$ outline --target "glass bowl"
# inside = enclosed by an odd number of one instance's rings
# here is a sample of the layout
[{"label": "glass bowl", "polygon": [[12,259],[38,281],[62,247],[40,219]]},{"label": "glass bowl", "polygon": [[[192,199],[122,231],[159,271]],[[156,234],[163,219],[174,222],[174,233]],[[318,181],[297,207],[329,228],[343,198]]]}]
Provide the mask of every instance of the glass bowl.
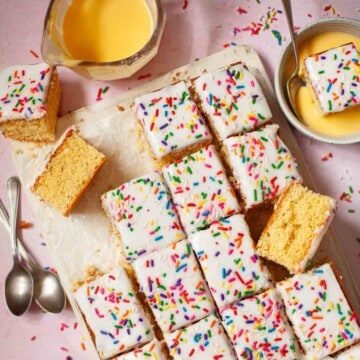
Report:
[{"label": "glass bowl", "polygon": [[[275,90],[278,102],[284,114],[290,123],[298,130],[307,136],[314,139],[324,142],[336,144],[346,144],[358,142],[360,141],[360,133],[356,133],[351,135],[337,136],[325,135],[309,127],[296,117],[291,108],[288,102],[286,87],[286,83],[291,73],[288,64],[294,63],[292,46],[290,42],[289,42],[282,51],[276,68],[274,82]],[[360,22],[354,19],[340,18],[332,18],[322,19],[306,26],[296,33],[298,48],[300,48],[301,44],[305,43],[312,37],[319,34],[327,32],[343,32],[359,37],[360,31]]]},{"label": "glass bowl", "polygon": [[126,58],[117,61],[103,62],[94,62],[73,58],[66,48],[62,34],[62,26],[66,12],[72,1],[73,0],[51,0],[45,19],[44,27],[41,46],[41,53],[44,61],[51,65],[56,66],[61,65],[69,68],[82,76],[95,80],[102,80],[102,81],[126,78],[131,76],[151,60],[157,54],[165,23],[165,14],[160,0],[145,0],[153,20],[153,26],[152,35],[144,47],[134,54]]}]

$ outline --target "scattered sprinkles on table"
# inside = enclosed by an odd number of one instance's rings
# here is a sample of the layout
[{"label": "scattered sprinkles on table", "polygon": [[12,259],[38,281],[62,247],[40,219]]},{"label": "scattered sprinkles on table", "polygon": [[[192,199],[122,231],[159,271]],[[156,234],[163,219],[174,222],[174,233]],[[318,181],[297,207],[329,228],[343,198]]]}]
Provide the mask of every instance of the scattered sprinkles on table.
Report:
[{"label": "scattered sprinkles on table", "polygon": [[190,245],[187,240],[183,240],[164,249],[159,250],[138,259],[133,263],[134,269],[140,286],[140,290],[145,293],[148,302],[155,316],[157,323],[164,332],[170,332],[190,324],[209,315],[215,311],[214,306],[210,295]]},{"label": "scattered sprinkles on table", "polygon": [[155,171],[143,176],[130,181],[113,190],[109,191],[102,195],[102,201],[103,207],[114,225],[121,236],[122,243],[126,258],[126,261],[131,262],[137,258],[147,253],[183,239],[185,235],[181,227],[179,219],[171,199],[170,194],[162,177],[161,173]]},{"label": "scattered sprinkles on table", "polygon": [[295,336],[287,319],[284,313],[283,304],[278,294],[275,289],[271,289],[258,295],[243,300],[226,307],[220,310],[224,326],[235,349],[238,359],[257,359],[298,360],[300,355],[298,346]]},{"label": "scattered sprinkles on table", "polygon": [[201,102],[201,106],[220,139],[224,139],[231,136],[250,131],[257,128],[267,122],[272,118],[272,114],[260,85],[254,75],[243,65],[239,64],[214,72],[203,74],[192,83],[197,96]]},{"label": "scattered sprinkles on table", "polygon": [[237,360],[228,340],[224,330],[216,315],[212,314],[204,319],[192,325],[174,332],[165,334],[165,339],[171,354],[174,360],[182,360],[186,359],[199,360]]},{"label": "scattered sprinkles on table", "polygon": [[0,74],[0,122],[19,119],[30,120],[41,118],[47,114],[46,100],[51,81],[51,77],[53,69],[47,63],[40,63],[31,65],[18,65],[12,66],[4,70]]},{"label": "scattered sprinkles on table", "polygon": [[169,188],[175,205],[179,214],[181,222],[187,234],[203,229],[215,221],[224,218],[240,211],[240,206],[237,201],[234,191],[226,176],[225,170],[213,145],[210,145],[162,169],[165,180]]},{"label": "scattered sprinkles on table", "polygon": [[240,214],[236,214],[226,219],[218,221],[213,224],[207,229],[191,235],[189,240],[199,260],[201,267],[217,306],[220,308],[233,302],[249,296],[271,286],[270,276],[267,270],[261,263],[261,261],[255,251],[255,246],[250,234],[249,228],[245,221],[244,216]]},{"label": "scattered sprinkles on table", "polygon": [[251,208],[267,200],[270,200],[280,195],[283,190],[290,181],[294,179],[300,179],[295,160],[289,150],[277,134],[279,127],[276,123],[265,127],[257,131],[250,132],[243,135],[229,138],[224,141],[226,147],[228,159],[234,175],[246,204],[247,209]]},{"label": "scattered sprinkles on table", "polygon": [[326,356],[334,353],[360,340],[360,330],[355,313],[350,307],[337,280],[333,270],[330,264],[325,264],[317,268],[306,273],[298,274],[277,284],[277,288],[280,292],[285,304],[286,312],[293,326],[295,332],[307,356],[307,359],[321,359]]},{"label": "scattered sprinkles on table", "polygon": [[130,352],[120,356],[114,359],[115,360],[167,360],[167,358],[165,354],[162,350],[162,344],[158,341],[155,338],[154,340],[147,344]]},{"label": "scattered sprinkles on table", "polygon": [[190,94],[185,82],[179,82],[154,92],[145,94],[135,98],[132,108],[136,116],[141,124],[152,151],[156,159],[160,159],[175,152],[179,152],[191,146],[211,141],[212,137],[194,101],[191,99]]},{"label": "scattered sprinkles on table", "polygon": [[91,282],[84,285],[75,292],[74,296],[89,328],[95,337],[95,345],[97,350],[102,358],[107,358],[129,350],[134,347],[146,343],[152,339],[153,335],[150,323],[145,314],[133,288],[131,282],[123,268],[119,267],[99,278]]},{"label": "scattered sprinkles on table", "polygon": [[342,111],[350,107],[360,104],[360,57],[358,51],[353,43],[350,43],[319,53],[309,56],[305,60],[306,76],[308,77],[318,101],[323,114],[327,114]]}]

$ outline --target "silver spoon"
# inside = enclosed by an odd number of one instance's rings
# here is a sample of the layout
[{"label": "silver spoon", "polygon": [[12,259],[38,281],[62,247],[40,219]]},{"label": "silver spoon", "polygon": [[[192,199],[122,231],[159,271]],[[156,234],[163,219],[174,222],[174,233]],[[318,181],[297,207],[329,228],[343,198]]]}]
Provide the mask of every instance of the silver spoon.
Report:
[{"label": "silver spoon", "polygon": [[[28,253],[18,238],[18,243],[20,254],[25,263],[26,266],[33,276],[34,284],[34,299],[36,303],[43,311],[53,313],[60,313],[65,308],[66,302],[66,295],[57,275],[51,271],[43,269],[38,264],[29,251]],[[0,200],[0,221],[8,232],[10,232],[8,213],[1,199]]]},{"label": "silver spoon", "polygon": [[9,226],[13,255],[13,267],[11,271],[8,275],[5,281],[5,297],[8,308],[13,315],[19,316],[25,313],[28,309],[32,301],[33,293],[33,279],[29,271],[22,266],[20,262],[18,248],[16,231],[17,229],[17,221],[19,197],[20,183],[17,177],[10,177],[7,182],[9,201],[10,217]]},{"label": "silver spoon", "polygon": [[294,71],[287,81],[287,93],[289,102],[292,109],[295,115],[300,119],[296,106],[296,95],[300,87],[306,86],[305,80],[299,76],[299,59],[296,41],[296,36],[294,30],[291,5],[291,0],[282,0],[282,4],[284,9],[291,38],[293,48],[295,63],[295,67]]}]

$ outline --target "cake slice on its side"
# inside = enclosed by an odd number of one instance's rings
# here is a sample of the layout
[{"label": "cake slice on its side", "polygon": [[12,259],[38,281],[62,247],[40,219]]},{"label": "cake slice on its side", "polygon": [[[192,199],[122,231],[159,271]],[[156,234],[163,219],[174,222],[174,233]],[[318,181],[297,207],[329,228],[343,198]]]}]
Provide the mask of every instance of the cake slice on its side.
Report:
[{"label": "cake slice on its side", "polygon": [[41,200],[52,206],[62,213],[64,216],[68,216],[70,212],[80,198],[82,194],[96,174],[105,162],[105,155],[87,142],[79,135],[77,130],[74,126],[70,126],[60,138],[51,152],[46,158],[31,188],[34,193],[39,196]]},{"label": "cake slice on its side", "polygon": [[199,261],[210,290],[217,305],[220,308],[233,302],[252,295],[270,287],[272,283],[268,272],[255,251],[255,246],[248,227],[242,214],[236,214],[228,218],[215,222],[207,229],[200,231],[189,236],[189,240]]},{"label": "cake slice on its side", "polygon": [[319,53],[308,56],[304,61],[304,73],[315,101],[318,103],[322,113],[327,114],[342,111],[350,107],[355,106],[360,104],[360,56],[358,51],[353,43],[349,43]]},{"label": "cake slice on its side", "polygon": [[51,142],[55,140],[55,133],[57,117],[61,94],[60,84],[56,68],[50,66],[44,63],[29,65],[18,65],[7,68],[0,75],[0,129],[5,137],[21,141],[37,142],[41,143]]},{"label": "cake slice on its side", "polygon": [[86,323],[90,331],[97,350],[102,359],[106,359],[146,343],[153,339],[153,333],[150,322],[147,318],[137,297],[131,282],[124,268],[120,267],[89,283],[85,284],[74,293],[75,299],[80,309]]},{"label": "cake slice on its side", "polygon": [[278,293],[275,289],[270,289],[265,292],[238,302],[220,309],[220,313],[223,320],[222,322],[227,332],[234,347],[238,359],[257,359],[298,360],[300,357],[299,347],[295,336],[284,311],[284,305]]},{"label": "cake slice on its side", "polygon": [[140,285],[140,290],[144,293],[153,312],[158,325],[164,333],[171,332],[195,322],[213,313],[215,310],[212,299],[202,275],[190,245],[187,240],[182,240],[163,249],[155,251],[134,261],[133,265],[137,279]]},{"label": "cake slice on its side", "polygon": [[244,64],[237,64],[227,68],[204,74],[192,82],[192,88],[199,103],[199,106],[206,115],[209,122],[219,142],[229,137],[251,131],[258,128],[272,119],[272,114],[260,85],[256,78],[248,69]]},{"label": "cake slice on its side", "polygon": [[235,179],[236,184],[245,203],[246,210],[253,208],[262,203],[276,199],[281,193],[289,182],[295,179],[302,180],[297,170],[297,164],[292,154],[277,134],[279,127],[276,123],[255,131],[239,136],[231,137],[225,140],[223,150],[225,157]]},{"label": "cake slice on its side", "polygon": [[112,360],[168,360],[167,356],[163,350],[163,344],[155,339],[147,344],[143,346],[129,352],[123,355],[119,356]]},{"label": "cake slice on its side", "polygon": [[131,262],[137,258],[157,249],[165,247],[186,237],[181,227],[180,222],[172,201],[168,190],[161,173],[155,171],[130,181],[113,190],[109,191],[102,195],[102,204],[106,213],[120,235],[126,261]]},{"label": "cake slice on its side", "polygon": [[306,354],[306,359],[321,359],[357,342],[360,340],[360,330],[355,313],[349,305],[330,264],[325,264],[306,273],[298,274],[277,284],[277,288],[284,300],[286,312],[291,322],[295,332]]},{"label": "cake slice on its side", "polygon": [[297,181],[292,181],[284,191],[276,204],[275,209],[260,237],[256,249],[258,254],[287,268],[292,273],[300,272],[304,270],[318,248],[323,237],[332,219],[336,205],[336,201],[330,197],[316,193],[308,189]]},{"label": "cake slice on its side", "polygon": [[170,191],[181,222],[185,231],[188,235],[206,227],[215,221],[229,216],[235,213],[239,213],[241,209],[239,205],[234,191],[227,177],[225,169],[213,145],[210,145],[192,154],[187,156],[180,160],[163,168],[163,175]]},{"label": "cake slice on its side", "polygon": [[165,333],[165,339],[174,360],[192,359],[193,360],[210,360],[212,359],[237,360],[223,328],[218,318],[214,313],[196,323],[185,328],[180,329],[171,333]]},{"label": "cake slice on its side", "polygon": [[189,90],[184,82],[179,82],[151,93],[144,94],[135,98],[132,108],[143,129],[149,144],[153,157],[162,166],[197,150],[201,147],[211,142],[212,136],[207,127],[204,120],[200,114],[196,105],[191,98]]}]

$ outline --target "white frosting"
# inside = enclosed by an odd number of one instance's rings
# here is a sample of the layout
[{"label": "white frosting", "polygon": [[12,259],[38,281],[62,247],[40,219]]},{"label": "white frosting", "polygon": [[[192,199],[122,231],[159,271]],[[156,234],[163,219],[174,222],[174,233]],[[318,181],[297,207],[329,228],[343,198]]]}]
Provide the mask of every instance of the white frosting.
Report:
[{"label": "white frosting", "polygon": [[334,357],[334,359],[339,360],[359,360],[360,358],[360,344],[353,346],[347,350],[338,355]]},{"label": "white frosting", "polygon": [[168,190],[160,173],[155,171],[130,181],[113,190],[109,191],[102,195],[102,203],[104,208],[121,236],[122,243],[125,254],[126,260],[131,262],[138,257],[159,248],[164,247],[185,237],[175,210]]},{"label": "white frosting", "polygon": [[290,325],[288,322],[283,310],[283,304],[275,289],[271,289],[256,296],[248,298],[221,309],[220,312],[223,320],[223,324],[234,346],[238,359],[255,359],[298,360],[299,356],[298,346]]},{"label": "white frosting", "polygon": [[29,65],[18,65],[12,66],[4,70],[0,74],[0,122],[5,121],[19,119],[31,120],[41,118],[47,114],[46,104],[46,100],[51,79],[52,69],[48,64],[44,63]]},{"label": "white frosting", "polygon": [[219,71],[204,74],[194,81],[194,85],[197,95],[202,103],[202,107],[212,124],[221,139],[253,130],[271,119],[272,115],[266,99],[260,85],[254,75],[242,65],[238,64]]},{"label": "white frosting", "polygon": [[164,178],[170,190],[175,205],[179,214],[181,222],[187,234],[190,234],[208,226],[214,221],[231,215],[240,211],[240,206],[237,201],[234,191],[226,176],[226,173],[218,155],[213,145],[209,145],[175,163],[171,164],[163,169]]},{"label": "white frosting", "polygon": [[126,354],[120,356],[113,360],[167,360],[167,358],[161,348],[161,344],[158,340],[154,340],[149,343]]},{"label": "white frosting", "polygon": [[134,112],[141,123],[154,155],[158,159],[175,151],[179,151],[191,145],[208,140],[212,138],[211,134],[208,129],[195,104],[190,97],[190,94],[185,82],[180,82],[163,88],[157,91],[145,94],[134,99]]},{"label": "white frosting", "polygon": [[151,326],[137,298],[131,283],[124,269],[120,267],[89,283],[84,285],[75,292],[74,296],[85,318],[87,323],[94,335],[96,348],[102,358],[107,358],[128,350],[134,347],[150,341],[153,337]]},{"label": "white frosting", "polygon": [[138,280],[140,284],[140,290],[144,292],[156,318],[157,323],[164,332],[170,332],[190,324],[214,312],[214,306],[209,292],[189,243],[186,239],[165,248],[151,253],[134,261],[133,265]]},{"label": "white frosting", "polygon": [[270,276],[265,267],[261,264],[260,260],[255,251],[254,243],[243,215],[237,214],[225,219],[214,223],[207,229],[191,235],[189,240],[198,258],[211,292],[218,307],[222,307],[235,301],[253,294],[267,288],[271,285]]},{"label": "white frosting", "polygon": [[240,187],[241,193],[245,200],[247,209],[255,206],[266,200],[270,200],[280,195],[283,190],[290,181],[294,179],[301,179],[296,167],[297,167],[295,160],[289,150],[277,134],[279,126],[275,124],[264,127],[257,131],[250,132],[243,135],[229,138],[224,141],[228,154],[228,159],[232,168],[235,177]]},{"label": "white frosting", "polygon": [[277,284],[277,288],[281,294],[285,304],[287,314],[293,326],[295,332],[306,354],[308,360],[321,359],[326,356],[334,353],[360,340],[360,329],[355,314],[351,309],[344,295],[332,269],[329,264],[325,264],[320,267],[306,273],[298,274]]},{"label": "white frosting", "polygon": [[324,114],[342,111],[349,107],[360,104],[360,57],[358,51],[353,43],[349,43],[344,45],[316,54],[310,56],[305,59],[305,64],[311,83],[319,101],[322,110]]},{"label": "white frosting", "polygon": [[218,317],[215,315],[211,315],[206,318],[192,325],[174,332],[165,334],[165,341],[166,341],[171,354],[174,360],[192,359],[193,360],[208,360],[212,359],[237,360],[230,345],[224,330],[219,321]]}]

